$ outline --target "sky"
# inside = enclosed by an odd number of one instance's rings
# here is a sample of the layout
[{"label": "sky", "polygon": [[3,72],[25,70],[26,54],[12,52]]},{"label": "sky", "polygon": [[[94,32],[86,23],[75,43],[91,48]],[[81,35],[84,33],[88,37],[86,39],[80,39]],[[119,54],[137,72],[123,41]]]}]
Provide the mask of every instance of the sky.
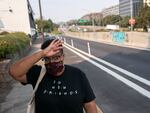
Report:
[{"label": "sky", "polygon": [[[54,22],[65,22],[74,19],[78,19],[87,14],[95,12],[101,12],[102,9],[107,8],[110,6],[114,5],[119,4],[119,0],[41,0],[42,12],[43,18],[46,19],[50,19]],[[34,16],[35,18],[39,18],[40,16],[39,11],[39,7],[38,0],[29,0],[35,15]]]}]

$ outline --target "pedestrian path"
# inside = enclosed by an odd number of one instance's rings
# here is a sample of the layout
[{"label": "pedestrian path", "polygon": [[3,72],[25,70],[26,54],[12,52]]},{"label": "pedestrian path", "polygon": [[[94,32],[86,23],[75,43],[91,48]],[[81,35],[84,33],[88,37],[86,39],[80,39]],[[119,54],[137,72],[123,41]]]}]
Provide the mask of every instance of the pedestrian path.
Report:
[{"label": "pedestrian path", "polygon": [[[7,75],[9,79],[9,81],[7,81],[0,86],[0,113],[26,113],[27,103],[29,102],[32,92],[32,86],[30,85],[23,86],[22,84],[14,80],[8,75]],[[40,38],[38,38],[33,44],[28,54],[28,55],[33,53],[39,50],[40,46],[42,42],[42,39]]]}]

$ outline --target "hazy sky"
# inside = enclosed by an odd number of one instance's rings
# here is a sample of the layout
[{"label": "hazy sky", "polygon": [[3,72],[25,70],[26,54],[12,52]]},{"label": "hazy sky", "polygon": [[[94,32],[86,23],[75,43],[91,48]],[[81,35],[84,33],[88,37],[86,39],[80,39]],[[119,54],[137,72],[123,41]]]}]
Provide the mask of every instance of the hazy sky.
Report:
[{"label": "hazy sky", "polygon": [[[119,3],[119,0],[41,0],[42,9],[43,17],[46,19],[50,18],[54,22],[69,21],[67,20],[74,19],[78,19],[84,15],[90,13],[95,12],[99,12],[104,8],[106,8],[110,6],[115,5]],[[35,18],[39,18],[39,9],[38,0],[29,0],[33,9],[33,10],[35,14]]]}]

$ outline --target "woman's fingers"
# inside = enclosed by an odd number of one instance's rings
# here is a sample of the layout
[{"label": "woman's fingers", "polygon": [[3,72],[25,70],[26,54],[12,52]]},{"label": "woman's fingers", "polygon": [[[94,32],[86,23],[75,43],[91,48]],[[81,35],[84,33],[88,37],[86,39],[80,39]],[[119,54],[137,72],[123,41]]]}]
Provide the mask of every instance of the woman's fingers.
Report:
[{"label": "woman's fingers", "polygon": [[60,46],[56,48],[55,47],[55,51],[63,49],[63,48],[64,47]]},{"label": "woman's fingers", "polygon": [[55,43],[56,46],[58,46],[62,45],[62,41],[57,39],[57,41]]},{"label": "woman's fingers", "polygon": [[54,41],[54,46],[57,47],[62,47],[62,42],[63,41],[59,40],[55,42]]},{"label": "woman's fingers", "polygon": [[46,51],[47,55],[47,56],[51,56],[57,53],[62,49],[63,49],[62,42],[61,40],[56,39],[52,41],[52,42],[45,51]]}]

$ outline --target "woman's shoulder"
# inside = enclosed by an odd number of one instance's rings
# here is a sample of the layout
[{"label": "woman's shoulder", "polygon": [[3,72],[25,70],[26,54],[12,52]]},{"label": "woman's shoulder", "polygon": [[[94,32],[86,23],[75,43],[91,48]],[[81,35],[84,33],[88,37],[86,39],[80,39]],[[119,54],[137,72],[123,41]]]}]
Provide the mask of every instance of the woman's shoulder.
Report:
[{"label": "woman's shoulder", "polygon": [[65,69],[68,73],[69,72],[73,74],[75,74],[78,75],[76,74],[81,75],[85,75],[83,71],[79,68],[74,66],[69,65],[65,65]]},{"label": "woman's shoulder", "polygon": [[70,65],[65,65],[65,69],[73,71],[82,71],[80,69],[74,66]]}]

